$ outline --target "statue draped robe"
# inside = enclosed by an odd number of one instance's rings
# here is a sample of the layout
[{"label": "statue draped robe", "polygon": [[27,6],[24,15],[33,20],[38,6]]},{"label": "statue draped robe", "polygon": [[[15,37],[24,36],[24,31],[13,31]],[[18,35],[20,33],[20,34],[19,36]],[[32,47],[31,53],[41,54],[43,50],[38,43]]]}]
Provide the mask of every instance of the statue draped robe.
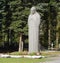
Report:
[{"label": "statue draped robe", "polygon": [[34,14],[30,14],[28,19],[28,23],[29,35],[28,33],[29,37],[29,51],[30,53],[35,52],[40,52],[38,51],[39,41],[39,30],[40,20],[40,16],[37,12]]}]

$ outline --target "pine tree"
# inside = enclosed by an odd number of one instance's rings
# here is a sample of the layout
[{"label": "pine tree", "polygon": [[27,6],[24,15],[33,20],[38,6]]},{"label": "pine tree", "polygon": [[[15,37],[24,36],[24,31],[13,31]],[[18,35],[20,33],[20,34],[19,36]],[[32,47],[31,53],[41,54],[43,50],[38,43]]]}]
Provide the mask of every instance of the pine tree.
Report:
[{"label": "pine tree", "polygon": [[[27,27],[27,19],[28,19],[28,15],[29,15],[29,8],[23,5],[22,1],[21,0],[15,0],[10,2],[11,10],[12,11],[12,23],[10,24],[10,29],[12,29],[15,33],[14,35],[15,38],[14,39],[15,39],[15,41],[19,42],[19,52],[23,50],[21,49],[22,47],[21,46],[22,46],[22,40],[23,38],[22,38],[23,36],[27,36],[29,34],[27,33],[28,32],[27,29],[29,28]],[[20,41],[19,41],[19,38],[20,38]],[[21,38],[20,38],[21,37]]]}]

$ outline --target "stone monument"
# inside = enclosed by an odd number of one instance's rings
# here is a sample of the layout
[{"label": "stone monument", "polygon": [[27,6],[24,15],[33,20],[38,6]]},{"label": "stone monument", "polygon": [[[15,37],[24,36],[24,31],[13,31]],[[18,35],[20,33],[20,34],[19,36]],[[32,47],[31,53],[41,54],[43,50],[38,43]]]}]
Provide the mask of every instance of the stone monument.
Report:
[{"label": "stone monument", "polygon": [[35,7],[32,7],[30,11],[30,14],[28,18],[28,27],[29,31],[28,29],[29,33],[28,32],[29,40],[29,53],[38,52],[39,52],[39,47],[38,49],[39,45],[39,30],[40,20],[40,16],[38,12],[37,12]]}]

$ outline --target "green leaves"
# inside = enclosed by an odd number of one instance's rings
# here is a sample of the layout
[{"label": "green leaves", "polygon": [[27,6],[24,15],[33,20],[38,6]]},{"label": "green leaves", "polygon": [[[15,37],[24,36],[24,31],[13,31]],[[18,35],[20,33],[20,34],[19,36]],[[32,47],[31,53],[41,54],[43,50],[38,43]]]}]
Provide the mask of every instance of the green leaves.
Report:
[{"label": "green leaves", "polygon": [[[53,39],[55,43],[55,39],[56,35],[55,37],[56,23],[57,25],[56,20],[56,12],[60,12],[60,3],[56,3],[56,1],[54,0],[50,0],[50,3],[49,0],[36,0],[38,1],[34,0],[8,0],[10,1],[6,0],[0,0],[0,25],[1,23],[0,27],[1,31],[0,32],[0,37],[2,37],[3,41],[4,42],[4,41],[9,42],[8,40],[11,40],[13,42],[18,42],[17,38],[18,40],[19,38],[19,34],[22,33],[23,33],[23,36],[28,36],[28,27],[27,23],[28,19],[28,16],[30,12],[30,8],[35,5],[37,9],[38,13],[39,12],[41,16],[41,21],[40,30],[41,32],[40,33],[41,35],[40,36],[42,44],[42,45],[47,46],[48,46],[48,29],[52,29],[51,33],[52,37],[52,41]],[[60,21],[60,16],[58,13],[57,20]],[[60,24],[59,26],[60,22],[59,21],[57,28],[58,27],[60,30]],[[29,38],[25,37],[25,41]],[[2,41],[2,40],[0,40],[1,43]],[[12,36],[10,37],[9,34],[10,35]],[[13,38],[14,39],[10,38],[13,37]]]}]

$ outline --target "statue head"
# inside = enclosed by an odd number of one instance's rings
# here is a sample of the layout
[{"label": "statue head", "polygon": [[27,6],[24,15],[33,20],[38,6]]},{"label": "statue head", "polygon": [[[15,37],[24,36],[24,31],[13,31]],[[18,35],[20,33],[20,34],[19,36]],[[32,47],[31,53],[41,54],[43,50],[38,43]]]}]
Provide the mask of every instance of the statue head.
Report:
[{"label": "statue head", "polygon": [[34,7],[32,7],[31,10],[31,14],[34,14],[36,12],[36,8]]}]

